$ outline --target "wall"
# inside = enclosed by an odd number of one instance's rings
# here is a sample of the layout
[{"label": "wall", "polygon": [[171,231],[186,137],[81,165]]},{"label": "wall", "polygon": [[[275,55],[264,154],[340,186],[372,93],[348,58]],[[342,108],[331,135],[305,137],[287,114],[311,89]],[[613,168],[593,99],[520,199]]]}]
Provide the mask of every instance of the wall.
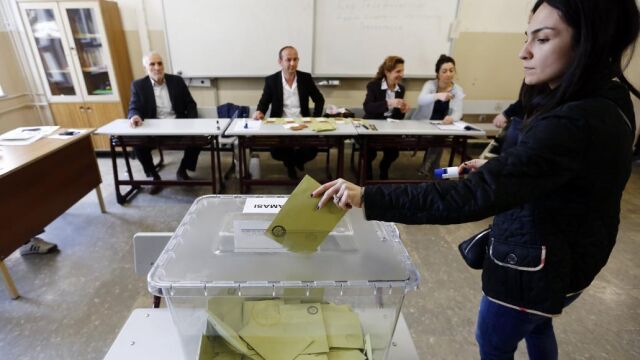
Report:
[{"label": "wall", "polygon": [[[461,0],[459,20],[454,37],[453,57],[457,59],[458,81],[468,94],[467,99],[484,99],[497,100],[514,99],[517,95],[521,78],[521,67],[516,55],[520,47],[526,23],[530,0]],[[140,60],[144,51],[141,44],[147,42],[150,48],[166,56],[166,45],[164,41],[163,16],[160,1],[146,0],[118,0],[126,32],[134,77],[145,76]],[[192,93],[200,106],[214,106],[227,102],[250,105],[256,105],[264,83],[261,78],[249,78],[229,79],[215,79],[210,88],[192,88]],[[321,87],[327,104],[351,107],[362,107],[367,79],[341,79],[341,85]],[[414,104],[425,80],[419,79],[405,79],[404,83],[407,87],[407,99]],[[278,70],[274,48],[274,54],[264,54],[274,58],[274,72]],[[513,55],[497,58],[494,53]],[[504,9],[504,13],[498,13],[494,9]],[[171,67],[165,56],[169,72]],[[377,69],[371,69],[372,76]],[[301,62],[311,60],[301,58]]]}]

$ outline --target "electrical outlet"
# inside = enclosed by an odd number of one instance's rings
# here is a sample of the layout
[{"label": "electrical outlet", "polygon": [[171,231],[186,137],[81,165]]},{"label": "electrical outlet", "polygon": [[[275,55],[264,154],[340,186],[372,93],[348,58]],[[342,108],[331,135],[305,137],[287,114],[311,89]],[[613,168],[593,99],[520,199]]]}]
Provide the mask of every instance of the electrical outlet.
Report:
[{"label": "electrical outlet", "polygon": [[191,78],[188,83],[190,85],[188,86],[197,87],[210,87],[211,85],[211,79],[207,78]]}]

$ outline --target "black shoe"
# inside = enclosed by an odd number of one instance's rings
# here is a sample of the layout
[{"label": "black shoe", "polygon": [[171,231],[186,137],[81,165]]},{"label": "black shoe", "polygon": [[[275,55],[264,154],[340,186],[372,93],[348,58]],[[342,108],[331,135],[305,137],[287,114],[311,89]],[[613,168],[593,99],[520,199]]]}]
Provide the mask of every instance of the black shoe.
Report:
[{"label": "black shoe", "polygon": [[287,169],[287,171],[289,179],[293,180],[297,180],[298,178],[297,173],[295,167],[291,166],[288,166]]},{"label": "black shoe", "polygon": [[192,180],[191,179],[186,170],[182,168],[179,168],[176,174],[176,176],[177,180],[182,181]]}]

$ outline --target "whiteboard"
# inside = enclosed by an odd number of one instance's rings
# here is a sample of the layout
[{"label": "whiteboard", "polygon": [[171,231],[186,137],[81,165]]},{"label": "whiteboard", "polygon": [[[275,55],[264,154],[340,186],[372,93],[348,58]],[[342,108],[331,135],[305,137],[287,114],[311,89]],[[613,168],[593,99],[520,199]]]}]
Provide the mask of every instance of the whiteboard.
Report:
[{"label": "whiteboard", "polygon": [[299,70],[311,72],[313,37],[313,0],[163,0],[163,9],[165,21],[165,32],[172,72],[187,77],[262,77],[278,70],[278,50],[287,44],[297,47],[300,59]]},{"label": "whiteboard", "polygon": [[440,54],[449,54],[451,47],[450,30],[456,18],[459,0],[163,0],[165,27],[171,70],[185,77],[263,77],[278,70],[277,52],[283,45],[293,45],[298,49],[300,60],[299,69],[321,77],[373,77],[380,63],[389,55],[399,55],[405,59],[405,77],[431,77],[435,75],[435,62]]},{"label": "whiteboard", "polygon": [[450,29],[456,18],[458,1],[452,0],[318,0],[316,4],[316,23],[313,73],[319,76],[334,76],[373,77],[386,56],[393,55],[401,56],[405,61],[405,77],[424,77],[435,76],[435,63],[440,54],[450,54],[451,43],[449,36]]}]

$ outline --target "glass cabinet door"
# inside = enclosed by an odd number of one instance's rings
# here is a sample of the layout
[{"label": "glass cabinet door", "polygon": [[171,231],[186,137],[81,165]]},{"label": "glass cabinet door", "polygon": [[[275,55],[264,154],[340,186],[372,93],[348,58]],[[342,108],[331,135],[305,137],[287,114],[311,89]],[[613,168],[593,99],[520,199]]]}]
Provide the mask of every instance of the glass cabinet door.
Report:
[{"label": "glass cabinet door", "polygon": [[48,5],[49,7],[34,5],[28,5],[28,7],[22,7],[22,12],[30,39],[36,53],[38,64],[44,73],[43,77],[47,86],[47,91],[51,97],[61,97],[65,96],[74,97],[79,97],[78,88],[71,67],[72,65],[69,60],[69,55],[65,42],[62,24],[55,5]]},{"label": "glass cabinet door", "polygon": [[86,92],[87,99],[104,99],[110,97],[115,97],[113,75],[111,68],[107,40],[103,28],[98,8],[90,5],[86,6],[76,5],[72,3],[63,3],[61,11],[66,15],[66,19],[77,57],[78,66],[80,70],[79,74],[81,85]]}]

